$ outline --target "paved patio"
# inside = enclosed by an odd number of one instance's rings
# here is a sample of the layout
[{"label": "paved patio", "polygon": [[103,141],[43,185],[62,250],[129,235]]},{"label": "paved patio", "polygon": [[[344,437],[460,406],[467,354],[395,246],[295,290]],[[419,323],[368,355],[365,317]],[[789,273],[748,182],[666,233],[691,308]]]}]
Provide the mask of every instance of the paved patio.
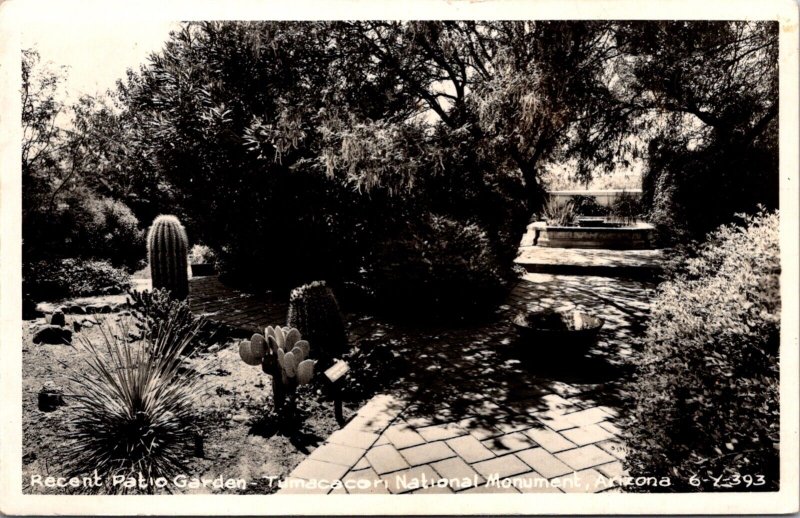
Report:
[{"label": "paved patio", "polygon": [[[283,491],[293,493],[324,493],[579,492],[618,491],[625,449],[617,421],[622,411],[619,390],[630,372],[629,358],[634,335],[642,331],[653,284],[605,277],[528,274],[490,321],[458,328],[422,331],[401,354],[414,358],[411,373],[391,394],[376,396],[341,430],[333,434],[288,476]],[[596,347],[585,357],[563,362],[540,362],[538,353],[527,355],[509,323],[512,315],[522,307],[576,307],[602,316],[606,322]],[[315,482],[342,480],[344,485],[318,487]]]}]

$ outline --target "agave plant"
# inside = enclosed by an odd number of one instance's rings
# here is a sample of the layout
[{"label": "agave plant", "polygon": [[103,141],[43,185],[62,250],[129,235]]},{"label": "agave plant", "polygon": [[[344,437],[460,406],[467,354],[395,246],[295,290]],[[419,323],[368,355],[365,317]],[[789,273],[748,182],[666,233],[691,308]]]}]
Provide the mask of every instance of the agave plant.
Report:
[{"label": "agave plant", "polygon": [[[114,326],[106,322],[101,327],[102,343],[98,345],[84,338],[80,343],[90,354],[87,371],[70,376],[74,388],[71,426],[66,435],[71,441],[63,452],[68,476],[81,476],[96,472],[106,483],[105,490],[109,492],[129,492],[122,485],[112,486],[113,476],[122,476],[154,480],[159,477],[168,478],[185,471],[187,458],[191,457],[196,437],[196,402],[201,393],[199,372],[185,368],[185,353],[194,339],[200,324],[188,329],[181,328],[179,318],[166,318],[155,338],[146,337],[141,343],[129,344],[127,338],[127,325]],[[152,483],[138,490],[147,493],[153,492]]]}]

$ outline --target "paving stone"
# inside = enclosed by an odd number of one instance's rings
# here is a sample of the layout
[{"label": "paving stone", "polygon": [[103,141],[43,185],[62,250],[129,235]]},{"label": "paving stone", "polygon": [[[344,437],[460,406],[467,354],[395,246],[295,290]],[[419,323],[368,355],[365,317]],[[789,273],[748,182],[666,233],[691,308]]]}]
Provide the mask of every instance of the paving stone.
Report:
[{"label": "paving stone", "polygon": [[454,491],[448,486],[430,486],[428,487],[422,488],[412,491],[411,494],[452,494]]},{"label": "paving stone", "polygon": [[561,493],[561,490],[552,486],[547,478],[546,478],[535,471],[511,477],[510,476],[511,482],[518,491],[524,494],[535,493]]},{"label": "paving stone", "polygon": [[626,445],[621,442],[617,440],[608,440],[597,443],[597,446],[609,453],[618,459],[625,460],[628,450]]},{"label": "paving stone", "polygon": [[358,470],[366,469],[370,467],[370,465],[366,458],[367,457],[363,457],[351,468],[355,471]]},{"label": "paving stone", "polygon": [[530,471],[530,467],[513,454],[505,455],[504,456],[476,463],[472,465],[473,469],[486,478],[497,476],[501,478],[505,478],[509,477]]},{"label": "paving stone", "polygon": [[327,480],[331,481],[340,479],[348,471],[349,467],[336,464],[315,460],[316,459],[307,458],[298,465],[290,475],[290,478],[297,478],[309,480]]},{"label": "paving stone", "polygon": [[458,456],[430,464],[441,477],[452,481],[451,487],[457,491],[476,485],[475,480],[479,484],[483,483],[485,479],[480,475]]},{"label": "paving stone", "polygon": [[393,445],[388,444],[374,447],[366,453],[366,457],[372,467],[377,473],[382,475],[390,472],[408,468],[408,464]]},{"label": "paving stone", "polygon": [[605,411],[597,407],[593,407],[588,409],[566,414],[566,418],[576,426],[579,427],[598,423],[605,420],[610,417]]},{"label": "paving stone", "polygon": [[610,439],[616,436],[610,432],[596,424],[593,424],[563,431],[562,435],[579,446],[582,446]]},{"label": "paving stone", "polygon": [[354,427],[354,429],[360,432],[366,432],[368,433],[381,434],[391,423],[394,418],[386,414],[375,413],[373,414],[357,415],[348,423],[347,427]]},{"label": "paving stone", "polygon": [[455,423],[449,423],[442,425],[435,425],[417,429],[418,434],[423,437],[425,441],[430,442],[449,439],[467,434],[468,432]]},{"label": "paving stone", "polygon": [[518,494],[520,493],[516,488],[512,487],[505,487],[494,485],[488,486],[484,484],[463,491],[463,493],[493,494],[511,493]]},{"label": "paving stone", "polygon": [[308,458],[331,463],[338,464],[351,468],[363,457],[365,450],[339,444],[328,443],[314,450]]},{"label": "paving stone", "polygon": [[391,493],[396,494],[404,493],[419,489],[427,485],[435,484],[441,477],[429,466],[425,465],[412,468],[384,475],[381,477],[386,483],[388,489]]},{"label": "paving stone", "polygon": [[471,435],[449,439],[446,444],[457,453],[460,457],[470,464],[495,457],[494,453]]},{"label": "paving stone", "polygon": [[503,434],[503,432],[491,426],[479,422],[473,418],[468,418],[459,422],[459,426],[468,431],[468,433],[479,441],[480,441]]},{"label": "paving stone", "polygon": [[322,488],[312,483],[308,480],[294,477],[287,477],[282,483],[284,484],[279,491],[282,494],[327,494],[330,489],[329,487]]},{"label": "paving stone", "polygon": [[384,445],[391,444],[387,437],[383,435],[382,434],[374,444],[373,446],[379,446]]},{"label": "paving stone", "polygon": [[594,469],[587,469],[559,478],[562,482],[559,488],[566,493],[597,493],[612,487],[611,481],[606,477]]},{"label": "paving stone", "polygon": [[616,460],[613,456],[592,444],[578,448],[558,453],[554,455],[560,460],[575,470],[580,470],[607,463]]},{"label": "paving stone", "polygon": [[547,404],[549,410],[555,412],[566,413],[576,408],[573,402],[557,394],[549,394],[541,397],[541,401]]},{"label": "paving stone", "polygon": [[611,407],[605,406],[599,406],[598,408],[602,410],[608,414],[613,418],[619,418],[619,411]]},{"label": "paving stone", "polygon": [[628,475],[628,472],[624,468],[620,461],[617,461],[597,466],[596,469],[600,472],[607,477],[611,478],[620,477],[624,477]]},{"label": "paving stone", "polygon": [[554,477],[561,476],[574,470],[553,455],[542,448],[536,448],[519,452],[515,454],[535,471],[549,479]]},{"label": "paving stone", "polygon": [[375,444],[379,437],[376,433],[359,431],[356,427],[350,427],[349,424],[345,428],[334,432],[326,441],[330,443],[359,448],[366,450]]},{"label": "paving stone", "polygon": [[608,421],[604,421],[597,424],[611,433],[615,435],[622,435],[622,430],[614,424]]},{"label": "paving stone", "polygon": [[532,439],[522,432],[513,433],[496,437],[482,441],[483,445],[488,448],[497,455],[501,455],[521,450],[533,448],[537,445]]},{"label": "paving stone", "polygon": [[577,427],[574,423],[565,416],[560,414],[540,413],[535,415],[539,421],[548,427],[555,431],[561,431]]},{"label": "paving stone", "polygon": [[533,423],[509,422],[499,422],[495,424],[495,428],[499,430],[504,434],[508,434],[519,431],[524,430],[531,427]]},{"label": "paving stone", "polygon": [[383,434],[396,448],[400,449],[418,445],[426,442],[422,436],[416,432],[406,423],[390,425]]},{"label": "paving stone", "polygon": [[349,494],[388,494],[389,492],[387,485],[373,469],[364,469],[366,470],[352,471],[345,476],[342,480],[346,487]]},{"label": "paving stone", "polygon": [[536,442],[540,446],[549,452],[553,453],[569,449],[574,448],[575,444],[563,437],[562,435],[547,428],[534,428],[525,431],[525,434]]},{"label": "paving stone", "polygon": [[438,441],[404,449],[400,453],[411,466],[416,466],[430,463],[447,458],[455,456],[455,452],[448,447],[443,441]]}]

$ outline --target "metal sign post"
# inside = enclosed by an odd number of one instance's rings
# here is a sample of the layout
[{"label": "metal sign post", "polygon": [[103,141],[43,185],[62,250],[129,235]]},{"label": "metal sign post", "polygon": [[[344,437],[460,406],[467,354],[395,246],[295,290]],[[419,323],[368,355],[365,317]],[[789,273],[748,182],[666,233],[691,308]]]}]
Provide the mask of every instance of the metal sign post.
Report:
[{"label": "metal sign post", "polygon": [[334,365],[327,369],[324,373],[330,384],[332,393],[334,400],[334,407],[335,419],[340,426],[344,426],[344,421],[341,394],[341,389],[342,379],[346,373],[350,370],[349,366],[346,361],[337,360]]}]

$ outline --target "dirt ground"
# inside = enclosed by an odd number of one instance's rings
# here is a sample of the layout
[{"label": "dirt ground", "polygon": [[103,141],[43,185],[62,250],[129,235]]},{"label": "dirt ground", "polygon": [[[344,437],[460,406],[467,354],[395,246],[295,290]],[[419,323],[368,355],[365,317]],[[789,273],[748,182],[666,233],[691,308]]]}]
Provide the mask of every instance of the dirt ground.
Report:
[{"label": "dirt ground", "polygon": [[[205,373],[202,377],[204,394],[199,398],[200,428],[204,436],[204,456],[189,459],[186,476],[210,479],[219,477],[245,480],[246,488],[222,489],[211,487],[192,489],[172,488],[174,492],[185,493],[268,494],[277,490],[277,481],[289,474],[313,449],[338,428],[333,415],[333,407],[330,401],[319,402],[317,397],[302,398],[299,409],[304,418],[302,426],[289,437],[268,429],[262,424],[270,403],[270,378],[262,373],[260,368],[247,366],[239,358],[237,341],[228,341],[210,346],[209,352],[201,353],[191,360],[194,368]],[[65,433],[71,410],[69,373],[87,370],[87,352],[78,345],[80,337],[100,341],[99,326],[85,327],[72,335],[75,346],[39,344],[32,343],[32,332],[44,319],[23,321],[23,446],[23,487],[25,493],[40,494],[64,493],[64,489],[46,488],[38,484],[31,486],[31,475],[57,476],[61,474],[57,454],[66,442]],[[37,403],[38,392],[46,382],[52,382],[65,393],[66,405],[49,412],[39,410]],[[88,318],[117,320],[121,315],[114,313],[103,315],[67,315],[67,325],[71,327],[73,321]],[[356,411],[345,403],[345,417]],[[274,477],[272,484],[265,477]]]}]

